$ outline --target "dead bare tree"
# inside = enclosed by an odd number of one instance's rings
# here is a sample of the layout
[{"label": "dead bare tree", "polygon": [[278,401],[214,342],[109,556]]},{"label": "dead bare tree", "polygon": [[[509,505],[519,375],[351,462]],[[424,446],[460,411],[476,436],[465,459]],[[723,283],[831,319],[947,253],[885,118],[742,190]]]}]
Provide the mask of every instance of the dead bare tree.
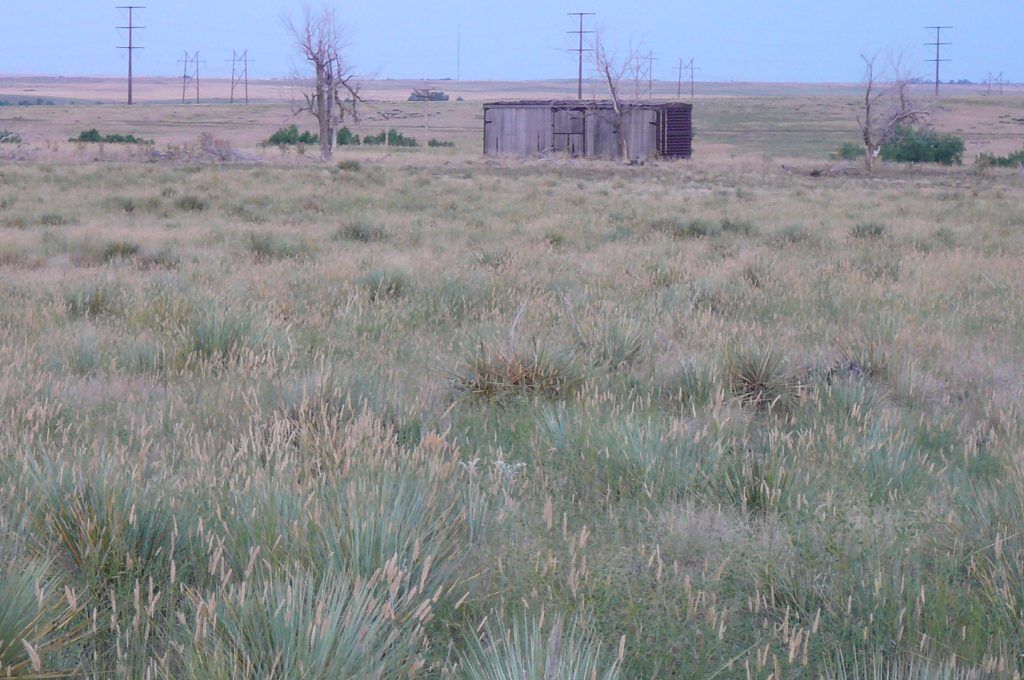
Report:
[{"label": "dead bare tree", "polygon": [[594,37],[592,53],[595,67],[606,84],[612,109],[611,123],[615,134],[622,160],[627,163],[629,159],[628,143],[624,130],[624,125],[627,105],[622,96],[621,88],[623,80],[633,64],[639,62],[639,55],[637,50],[631,46],[630,53],[626,58],[621,60],[615,55],[607,51],[602,30],[598,30]]},{"label": "dead bare tree", "polygon": [[876,57],[861,56],[865,64],[865,93],[862,113],[857,117],[866,151],[865,166],[868,172],[872,171],[874,163],[884,145],[903,127],[924,121],[930,115],[927,109],[913,104],[910,95],[911,78],[902,66],[901,59],[890,60],[890,79],[882,82],[876,70]]},{"label": "dead bare tree", "polygon": [[308,112],[318,121],[321,158],[326,162],[332,158],[337,142],[337,131],[347,111],[357,119],[357,103],[362,102],[358,82],[344,58],[344,51],[347,46],[344,29],[338,22],[334,10],[326,7],[315,13],[307,5],[304,9],[302,24],[297,26],[289,17],[285,23],[303,57],[314,69],[315,78],[312,91],[303,93],[303,102],[296,108],[295,113]]}]

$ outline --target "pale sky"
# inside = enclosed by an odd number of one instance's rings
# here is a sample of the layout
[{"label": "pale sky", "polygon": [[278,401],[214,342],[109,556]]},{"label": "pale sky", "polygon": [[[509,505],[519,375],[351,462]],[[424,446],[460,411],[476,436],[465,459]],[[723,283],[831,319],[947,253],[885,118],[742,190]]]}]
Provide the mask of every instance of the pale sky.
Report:
[{"label": "pale sky", "polygon": [[[923,44],[935,38],[922,27],[937,24],[953,25],[942,40],[954,43],[944,49],[943,80],[965,78],[981,82],[990,70],[1016,82],[1024,81],[1024,0],[802,0],[794,2],[739,0],[632,0],[525,0],[498,2],[485,0],[384,0],[331,3],[351,32],[350,58],[358,71],[384,78],[455,78],[460,25],[463,80],[575,78],[575,57],[564,50],[573,46],[571,11],[594,11],[587,25],[604,27],[609,45],[623,50],[632,41],[655,53],[655,78],[674,81],[677,59],[695,57],[699,81],[857,82],[862,74],[861,53],[901,53],[920,76],[931,77],[933,52]],[[114,27],[126,24],[126,15],[115,4],[143,4],[136,21],[147,28],[138,32],[136,71],[139,75],[176,75],[183,52],[199,50],[205,76],[229,75],[232,50],[250,50],[252,78],[288,76],[297,60],[282,23],[282,16],[301,13],[302,0],[0,0],[0,75],[122,75],[126,56],[114,46],[127,44],[124,32]]]}]

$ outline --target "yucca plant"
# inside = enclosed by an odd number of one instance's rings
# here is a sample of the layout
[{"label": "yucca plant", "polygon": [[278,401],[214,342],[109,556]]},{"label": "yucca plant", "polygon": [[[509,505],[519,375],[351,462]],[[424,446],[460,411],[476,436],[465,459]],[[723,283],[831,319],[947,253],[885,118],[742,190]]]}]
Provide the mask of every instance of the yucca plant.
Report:
[{"label": "yucca plant", "polygon": [[578,351],[552,350],[546,349],[534,341],[532,351],[496,351],[485,348],[482,342],[477,353],[449,376],[457,396],[497,400],[514,396],[541,396],[553,398],[565,398],[583,382],[584,376]]},{"label": "yucca plant", "polygon": [[745,348],[728,352],[725,359],[725,373],[731,393],[744,405],[766,410],[783,410],[792,405],[799,393],[800,384],[795,373],[787,366],[782,356],[772,349]]},{"label": "yucca plant", "polygon": [[44,677],[61,675],[69,669],[51,665],[49,657],[75,641],[76,635],[72,625],[73,611],[67,600],[47,576],[45,566],[39,563],[17,560],[0,566],[0,675],[7,677]]},{"label": "yucca plant", "polygon": [[414,614],[400,619],[391,609],[386,598],[378,594],[378,584],[388,582],[382,572],[367,580],[339,574],[318,578],[306,573],[273,577],[261,584],[241,584],[208,599],[196,598],[196,649],[185,675],[197,678],[224,677],[243,677],[285,680],[295,678],[330,680],[345,678],[390,679],[415,676],[423,662],[418,655],[422,634],[418,619]]},{"label": "yucca plant", "polygon": [[320,542],[327,554],[317,561],[321,566],[368,578],[396,559],[405,575],[403,579],[393,581],[393,606],[399,609],[417,606],[424,596],[439,601],[451,588],[459,562],[459,550],[466,536],[465,519],[459,507],[460,490],[448,480],[427,470],[418,473],[361,472],[341,485],[339,498],[326,497],[327,503],[339,508],[335,515],[324,518],[320,531]]},{"label": "yucca plant", "polygon": [[467,650],[460,654],[459,677],[469,680],[616,680],[622,676],[619,670],[620,660],[608,653],[599,640],[585,633],[575,621],[565,625],[562,616],[557,616],[546,626],[543,616],[537,618],[515,618],[509,628],[488,627],[482,636],[473,635]]}]

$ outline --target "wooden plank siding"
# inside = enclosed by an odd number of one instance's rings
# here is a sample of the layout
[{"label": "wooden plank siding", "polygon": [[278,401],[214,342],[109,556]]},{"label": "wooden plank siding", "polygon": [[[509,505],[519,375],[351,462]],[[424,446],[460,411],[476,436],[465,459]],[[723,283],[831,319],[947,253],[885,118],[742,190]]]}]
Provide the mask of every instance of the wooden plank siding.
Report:
[{"label": "wooden plank siding", "polygon": [[[610,102],[576,101],[527,101],[497,102],[484,104],[484,155],[532,156],[553,152],[579,157],[616,159],[620,157],[619,141],[615,129],[615,118]],[[692,149],[692,106],[683,103],[633,102],[625,104],[622,126],[629,159],[648,159],[660,156],[689,157]],[[681,110],[687,115],[677,115]]]}]

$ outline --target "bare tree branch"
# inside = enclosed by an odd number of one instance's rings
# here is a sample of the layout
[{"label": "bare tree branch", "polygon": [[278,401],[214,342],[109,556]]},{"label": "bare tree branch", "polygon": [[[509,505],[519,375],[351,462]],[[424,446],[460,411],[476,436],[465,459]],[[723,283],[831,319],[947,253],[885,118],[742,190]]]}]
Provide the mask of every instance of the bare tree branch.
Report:
[{"label": "bare tree branch", "polygon": [[638,50],[631,45],[630,53],[626,58],[621,60],[615,55],[608,52],[605,43],[603,30],[599,29],[594,37],[592,52],[595,67],[605,82],[612,106],[612,125],[619,147],[620,154],[623,160],[628,162],[629,158],[628,142],[624,133],[624,121],[627,108],[621,94],[621,84],[633,64],[639,62]]},{"label": "bare tree branch", "polygon": [[869,57],[862,54],[861,58],[865,63],[865,91],[862,112],[857,118],[858,125],[861,131],[866,153],[865,160],[865,168],[870,172],[883,146],[903,127],[919,123],[927,119],[929,112],[926,107],[916,106],[912,103],[910,96],[911,77],[903,67],[901,57],[890,58],[889,69],[891,73],[891,82],[881,82],[876,69],[876,56]]},{"label": "bare tree branch", "polygon": [[[334,10],[326,7],[315,13],[306,5],[303,12],[302,24],[297,25],[289,18],[285,19],[285,25],[303,58],[313,67],[315,78],[312,92],[303,92],[304,103],[294,113],[308,112],[318,120],[321,157],[325,161],[330,160],[336,147],[337,131],[347,110],[357,120],[357,104],[363,101],[355,76],[345,62],[343,54],[348,45],[344,29],[339,24]],[[342,98],[341,91],[347,92],[347,97]]]}]

